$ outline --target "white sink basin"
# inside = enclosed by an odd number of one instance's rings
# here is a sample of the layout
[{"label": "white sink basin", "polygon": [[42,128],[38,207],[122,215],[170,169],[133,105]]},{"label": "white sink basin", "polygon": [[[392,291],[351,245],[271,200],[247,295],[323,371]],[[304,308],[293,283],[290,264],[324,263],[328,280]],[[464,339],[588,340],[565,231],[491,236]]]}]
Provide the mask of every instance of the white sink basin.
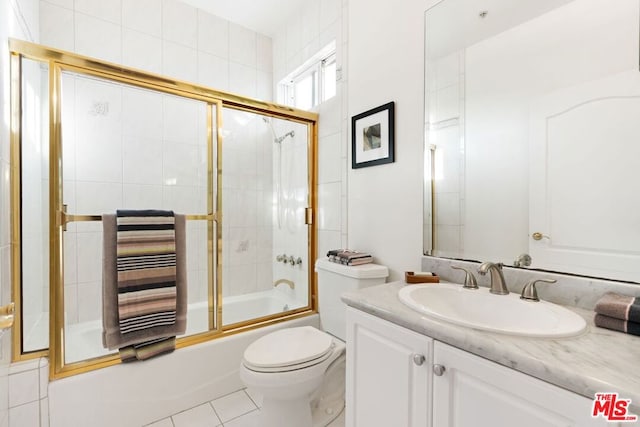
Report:
[{"label": "white sink basin", "polygon": [[560,306],[544,301],[534,302],[521,300],[518,294],[500,295],[490,294],[488,287],[475,290],[465,289],[460,285],[442,283],[429,285],[409,285],[402,288],[398,294],[400,301],[412,309],[428,316],[466,327],[512,335],[551,338],[576,336],[586,329],[586,322],[581,316]]}]

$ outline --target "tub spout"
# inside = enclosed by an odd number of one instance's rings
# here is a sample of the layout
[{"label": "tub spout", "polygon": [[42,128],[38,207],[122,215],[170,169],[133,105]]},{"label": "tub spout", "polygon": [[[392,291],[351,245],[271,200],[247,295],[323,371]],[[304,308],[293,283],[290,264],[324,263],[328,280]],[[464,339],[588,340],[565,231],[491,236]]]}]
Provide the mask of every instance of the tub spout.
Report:
[{"label": "tub spout", "polygon": [[293,290],[295,287],[295,285],[293,281],[286,279],[279,279],[275,281],[274,286],[275,287],[276,287],[280,284],[284,284],[283,283],[287,285]]}]

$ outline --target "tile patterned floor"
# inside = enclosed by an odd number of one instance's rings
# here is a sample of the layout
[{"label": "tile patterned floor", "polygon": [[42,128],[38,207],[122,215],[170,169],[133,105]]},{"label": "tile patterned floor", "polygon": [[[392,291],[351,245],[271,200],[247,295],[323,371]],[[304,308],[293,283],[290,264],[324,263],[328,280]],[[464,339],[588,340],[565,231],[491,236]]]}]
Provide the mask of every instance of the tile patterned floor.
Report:
[{"label": "tile patterned floor", "polygon": [[[247,389],[243,389],[212,401],[183,411],[148,425],[144,427],[258,427],[257,422],[261,404],[261,398]],[[344,412],[327,427],[344,427]]]}]

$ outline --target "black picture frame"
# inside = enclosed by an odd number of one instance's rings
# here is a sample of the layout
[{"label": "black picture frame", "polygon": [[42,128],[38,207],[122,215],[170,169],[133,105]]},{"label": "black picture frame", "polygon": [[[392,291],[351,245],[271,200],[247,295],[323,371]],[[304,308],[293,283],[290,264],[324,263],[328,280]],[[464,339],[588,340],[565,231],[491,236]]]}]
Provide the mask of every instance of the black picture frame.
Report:
[{"label": "black picture frame", "polygon": [[355,169],[394,162],[394,120],[395,102],[390,102],[352,117],[352,169]]}]

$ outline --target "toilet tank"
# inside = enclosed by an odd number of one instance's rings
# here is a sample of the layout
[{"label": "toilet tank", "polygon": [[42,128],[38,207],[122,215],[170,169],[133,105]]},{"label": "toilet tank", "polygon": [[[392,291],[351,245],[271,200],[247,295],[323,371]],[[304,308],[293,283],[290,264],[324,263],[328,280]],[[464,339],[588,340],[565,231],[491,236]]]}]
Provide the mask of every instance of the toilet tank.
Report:
[{"label": "toilet tank", "polygon": [[341,300],[341,294],[347,292],[384,283],[388,275],[388,267],[371,263],[357,266],[348,266],[328,261],[327,259],[317,259],[315,269],[318,275],[318,307],[322,329],[344,341],[346,340],[346,306]]}]

